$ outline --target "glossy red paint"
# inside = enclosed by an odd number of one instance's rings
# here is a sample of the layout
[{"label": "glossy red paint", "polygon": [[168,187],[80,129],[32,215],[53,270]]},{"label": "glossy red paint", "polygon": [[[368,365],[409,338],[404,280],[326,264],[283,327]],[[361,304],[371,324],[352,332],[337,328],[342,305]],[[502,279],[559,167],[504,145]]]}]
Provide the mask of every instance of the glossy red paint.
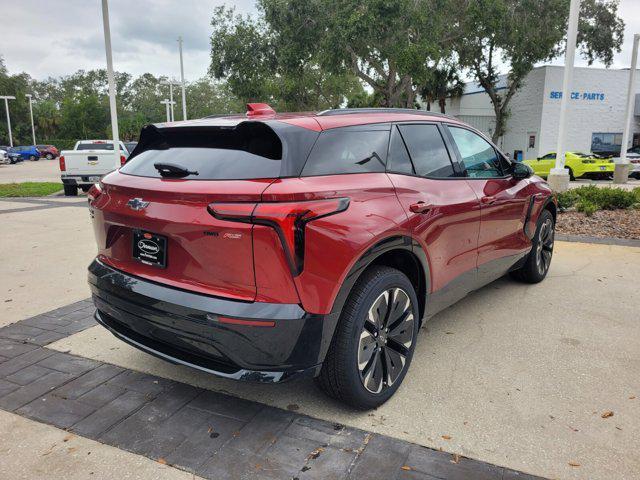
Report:
[{"label": "glossy red paint", "polygon": [[[391,237],[407,237],[416,241],[428,263],[427,294],[435,294],[466,274],[474,275],[479,266],[528,251],[532,244],[524,230],[533,228],[541,210],[552,194],[540,179],[432,179],[394,173],[369,173],[272,179],[208,181],[137,177],[114,172],[103,179],[103,190],[91,202],[100,259],[113,267],[136,276],[185,290],[236,300],[300,305],[309,314],[330,314],[346,278],[359,260],[373,247]],[[363,113],[329,116],[309,114],[269,114],[264,121],[278,121],[315,131],[354,125],[393,122],[442,122],[442,117],[397,113]],[[292,270],[286,250],[294,251],[300,232],[296,230],[297,203],[330,200],[329,204],[340,198],[348,199],[348,209],[307,223],[303,227],[304,263],[301,271]],[[133,230],[149,231],[167,237],[169,256],[165,270],[132,260],[131,247]],[[266,224],[244,223],[211,214],[210,204],[217,204],[230,217],[244,215],[248,220],[262,211],[265,220],[274,220],[278,211],[287,213],[275,220],[280,230]],[[231,125],[248,120],[243,116],[178,122],[173,125]],[[128,207],[127,202],[134,197],[150,203],[147,208],[137,211]],[[461,123],[447,118],[446,123]]]}]

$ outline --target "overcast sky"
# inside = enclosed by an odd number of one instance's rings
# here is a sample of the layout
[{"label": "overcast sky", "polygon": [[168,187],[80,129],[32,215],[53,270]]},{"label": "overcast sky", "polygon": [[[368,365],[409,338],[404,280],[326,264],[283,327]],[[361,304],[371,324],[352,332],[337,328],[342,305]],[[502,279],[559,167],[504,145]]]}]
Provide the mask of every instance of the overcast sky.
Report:
[{"label": "overcast sky", "polygon": [[[79,69],[105,68],[105,59],[100,0],[0,0],[2,19],[0,23],[0,55],[11,73],[25,71],[37,79],[70,74]],[[190,81],[205,75],[209,64],[209,52],[210,20],[214,7],[222,4],[235,5],[238,11],[244,13],[255,13],[254,2],[250,0],[231,1],[217,0],[110,0],[110,10],[114,64],[116,69],[137,75],[144,72],[179,77],[179,66],[176,37],[181,34],[184,39],[185,77]],[[621,0],[620,13],[626,23],[623,51],[615,57],[614,67],[629,67],[633,34],[640,33],[640,0]],[[562,64],[564,60],[560,59],[553,63]],[[581,60],[579,65],[587,65]]]}]

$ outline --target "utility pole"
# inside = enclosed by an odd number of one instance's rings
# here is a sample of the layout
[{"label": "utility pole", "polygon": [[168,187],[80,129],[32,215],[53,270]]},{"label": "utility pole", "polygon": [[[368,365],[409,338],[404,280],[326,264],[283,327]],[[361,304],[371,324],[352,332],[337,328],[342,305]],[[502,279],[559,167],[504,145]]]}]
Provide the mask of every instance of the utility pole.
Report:
[{"label": "utility pole", "polygon": [[559,192],[567,190],[569,185],[569,176],[564,167],[565,162],[566,120],[567,109],[572,90],[573,77],[578,25],[581,0],[571,0],[569,18],[565,59],[562,96],[560,109],[558,139],[556,151],[556,155],[555,168],[551,169],[548,178],[549,185],[554,191]]},{"label": "utility pole", "polygon": [[179,51],[180,63],[181,81],[182,99],[182,104],[183,120],[187,120],[186,101],[186,91],[184,74],[183,59],[183,40],[181,35],[178,38]]},{"label": "utility pole", "polygon": [[174,102],[168,99],[165,99],[159,103],[166,105],[166,121],[169,122],[171,121],[171,110],[173,107]]},{"label": "utility pole", "polygon": [[102,11],[106,58],[109,93],[109,99],[112,129],[114,159],[115,159],[114,167],[117,168],[121,165],[120,158],[120,146],[116,102],[116,94],[113,68],[109,18],[108,5],[108,0],[102,0]]},{"label": "utility pole", "polygon": [[169,86],[169,90],[170,112],[170,120],[167,121],[175,121],[174,112],[174,107],[175,103],[173,97],[173,86],[175,85],[179,85],[179,83],[174,79],[170,79],[172,80],[161,81],[160,84],[163,85],[167,85]]},{"label": "utility pole", "polygon": [[29,101],[29,105],[31,122],[32,135],[33,143],[34,147],[36,145],[36,141],[34,123],[33,113],[32,106],[32,94],[25,94]]},{"label": "utility pole", "polygon": [[630,164],[627,158],[627,151],[631,127],[631,120],[635,99],[636,79],[637,69],[638,51],[640,40],[640,34],[635,34],[632,53],[631,67],[629,75],[629,79],[623,136],[622,140],[620,157],[616,160],[613,183],[627,183],[628,179],[629,169]]},{"label": "utility pole", "polygon": [[13,147],[13,143],[12,136],[11,126],[9,110],[8,101],[10,100],[14,100],[16,96],[0,96],[0,99],[4,99],[6,112],[8,129],[9,143],[10,147]]}]

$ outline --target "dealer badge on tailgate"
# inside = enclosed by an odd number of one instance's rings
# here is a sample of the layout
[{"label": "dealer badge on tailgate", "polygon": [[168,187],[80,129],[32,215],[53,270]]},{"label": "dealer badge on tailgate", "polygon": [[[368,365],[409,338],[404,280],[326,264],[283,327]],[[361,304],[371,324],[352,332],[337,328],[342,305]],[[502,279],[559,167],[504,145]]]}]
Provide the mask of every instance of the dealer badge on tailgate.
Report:
[{"label": "dealer badge on tailgate", "polygon": [[165,268],[166,264],[167,245],[167,241],[166,237],[143,231],[133,231],[133,248],[132,253],[134,259],[144,264],[160,268]]}]

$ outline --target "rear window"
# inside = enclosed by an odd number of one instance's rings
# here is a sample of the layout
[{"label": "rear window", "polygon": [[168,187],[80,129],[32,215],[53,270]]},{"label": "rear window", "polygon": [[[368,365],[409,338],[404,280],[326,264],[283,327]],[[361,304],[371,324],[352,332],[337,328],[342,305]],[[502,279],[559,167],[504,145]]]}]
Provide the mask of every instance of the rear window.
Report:
[{"label": "rear window", "polygon": [[283,149],[281,140],[271,128],[260,122],[240,123],[237,127],[171,128],[158,129],[152,126],[144,129],[140,141],[141,151],[133,157],[120,169],[120,173],[148,177],[162,177],[154,166],[155,163],[170,163],[198,173],[189,175],[185,178],[196,180],[236,180],[266,178],[278,178],[281,174],[281,169]]},{"label": "rear window", "polygon": [[346,128],[327,130],[320,135],[311,152],[302,172],[303,176],[325,175],[355,173],[384,172],[386,167],[386,162],[389,139],[389,127],[383,129],[367,130]]},{"label": "rear window", "polygon": [[106,150],[113,151],[113,143],[105,143],[98,142],[94,143],[84,143],[78,144],[76,150]]}]

